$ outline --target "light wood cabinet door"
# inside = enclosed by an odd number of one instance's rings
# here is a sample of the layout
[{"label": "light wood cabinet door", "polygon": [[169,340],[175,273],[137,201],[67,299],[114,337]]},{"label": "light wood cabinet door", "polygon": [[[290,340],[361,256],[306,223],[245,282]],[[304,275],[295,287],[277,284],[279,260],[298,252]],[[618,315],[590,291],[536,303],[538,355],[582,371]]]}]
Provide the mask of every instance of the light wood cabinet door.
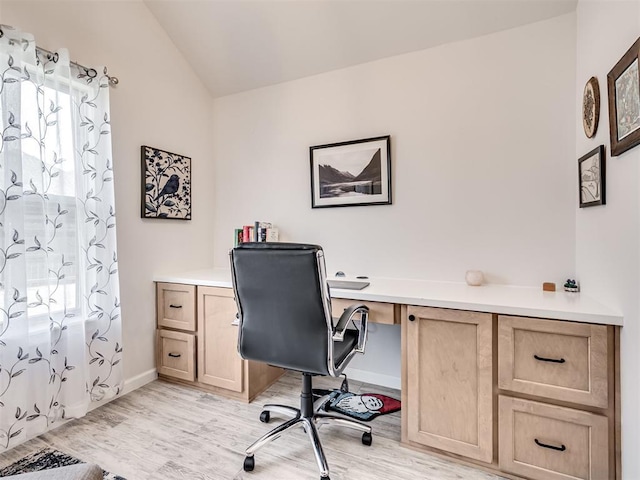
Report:
[{"label": "light wood cabinet door", "polygon": [[195,295],[196,287],[192,285],[179,284],[175,283],[157,283],[156,289],[157,309],[157,326],[189,331],[195,331],[196,327],[196,322],[195,309],[196,299]]},{"label": "light wood cabinet door", "polygon": [[606,408],[608,404],[608,333],[607,326],[561,321],[527,318],[501,315],[498,320],[499,324],[499,388],[506,390],[564,401]]},{"label": "light wood cabinet door", "polygon": [[409,441],[489,463],[493,461],[493,399],[492,315],[488,314],[445,309],[409,306],[403,324],[406,329],[406,345],[405,349],[407,382],[406,410],[407,416],[407,437]]},{"label": "light wood cabinet door", "polygon": [[198,381],[205,384],[223,388],[237,392],[243,392],[243,376],[244,362],[237,352],[237,345],[238,327],[232,324],[236,319],[237,308],[233,295],[233,290],[228,288],[207,287],[197,286],[198,346]]},{"label": "light wood cabinet door", "polygon": [[504,396],[499,396],[499,464],[501,470],[536,480],[603,480],[609,478],[609,465],[608,422],[606,417],[587,412]]}]

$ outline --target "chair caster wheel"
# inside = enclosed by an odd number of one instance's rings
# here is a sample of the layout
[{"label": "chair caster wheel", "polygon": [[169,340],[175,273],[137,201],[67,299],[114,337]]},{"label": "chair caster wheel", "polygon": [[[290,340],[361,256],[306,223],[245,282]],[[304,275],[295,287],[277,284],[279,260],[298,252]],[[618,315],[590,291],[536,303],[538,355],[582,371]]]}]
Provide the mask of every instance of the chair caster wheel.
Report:
[{"label": "chair caster wheel", "polygon": [[244,460],[243,468],[245,472],[250,472],[254,470],[255,465],[255,461],[253,456],[249,457],[248,455]]},{"label": "chair caster wheel", "polygon": [[372,435],[371,433],[365,432],[362,436],[362,443],[367,446],[371,446],[372,444]]},{"label": "chair caster wheel", "polygon": [[270,419],[270,412],[266,410],[264,411],[262,411],[259,418],[262,423],[269,423]]}]

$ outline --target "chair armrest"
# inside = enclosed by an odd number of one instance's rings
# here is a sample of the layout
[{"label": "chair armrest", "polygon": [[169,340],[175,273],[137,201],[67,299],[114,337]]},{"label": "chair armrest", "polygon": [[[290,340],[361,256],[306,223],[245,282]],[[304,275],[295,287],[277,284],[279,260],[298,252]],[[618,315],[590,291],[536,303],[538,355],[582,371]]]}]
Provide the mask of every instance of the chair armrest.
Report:
[{"label": "chair armrest", "polygon": [[[344,334],[350,322],[352,322],[359,331],[358,347],[364,346],[364,341],[366,338],[368,314],[369,308],[363,304],[354,304],[346,308],[339,319],[337,324],[334,328],[333,339],[335,341],[344,341]],[[353,318],[356,314],[360,314],[361,323],[359,328],[355,323]]]}]

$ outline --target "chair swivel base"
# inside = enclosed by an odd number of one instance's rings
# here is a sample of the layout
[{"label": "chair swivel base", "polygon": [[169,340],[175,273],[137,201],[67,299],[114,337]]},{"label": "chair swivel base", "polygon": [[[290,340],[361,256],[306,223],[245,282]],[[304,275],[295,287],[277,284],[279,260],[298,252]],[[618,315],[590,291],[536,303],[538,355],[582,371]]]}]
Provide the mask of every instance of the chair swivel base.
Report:
[{"label": "chair swivel base", "polygon": [[[362,432],[362,443],[368,446],[372,445],[372,430],[370,426],[337,414],[327,413],[323,411],[325,399],[321,399],[313,403],[311,394],[305,395],[307,376],[304,375],[305,383],[301,397],[301,409],[283,405],[271,404],[265,405],[260,415],[260,421],[267,424],[270,420],[271,412],[286,416],[291,418],[264,435],[245,450],[244,470],[248,472],[253,470],[255,466],[254,454],[258,450],[279,437],[284,433],[296,427],[301,426],[310,439],[322,480],[329,480],[329,469],[317,430],[321,425],[330,424],[346,427]],[[308,390],[310,393],[310,377],[308,377]]]}]

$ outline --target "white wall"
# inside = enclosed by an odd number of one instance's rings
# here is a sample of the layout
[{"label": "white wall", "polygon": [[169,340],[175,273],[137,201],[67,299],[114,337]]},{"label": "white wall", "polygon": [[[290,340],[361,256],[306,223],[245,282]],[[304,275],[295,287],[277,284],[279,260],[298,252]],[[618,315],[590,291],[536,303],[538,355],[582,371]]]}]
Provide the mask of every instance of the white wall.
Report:
[{"label": "white wall", "polygon": [[[575,156],[573,117],[575,109],[575,14],[570,14],[508,31],[382,60],[213,100],[213,156],[215,164],[215,265],[226,265],[234,228],[258,219],[277,223],[284,239],[324,245],[329,273],[339,269],[351,274],[463,281],[466,269],[482,269],[493,283],[540,285],[544,281],[560,282],[575,273],[575,168],[571,161]],[[309,146],[387,134],[392,136],[393,206],[310,209]],[[399,333],[393,331],[372,335],[366,358],[351,365],[358,369],[368,369],[400,380]]]},{"label": "white wall", "polygon": [[[469,267],[484,270],[494,282],[537,285],[546,280],[560,281],[574,272],[574,235],[573,188],[575,172],[565,159],[574,157],[574,129],[569,120],[575,109],[575,16],[571,14],[513,30],[370,63],[214,100],[213,151],[216,177],[215,234],[215,264],[226,265],[234,228],[259,218],[277,223],[286,238],[323,244],[330,266],[354,273],[461,281]],[[385,134],[392,135],[393,206],[310,209],[308,146]]]},{"label": "white wall", "polygon": [[[624,326],[621,332],[621,366],[623,469],[623,478],[634,479],[640,478],[640,458],[637,453],[640,446],[640,412],[638,405],[640,390],[637,367],[640,362],[639,292],[640,288],[640,148],[629,150],[620,156],[611,158],[610,153],[608,112],[607,73],[640,35],[640,1],[580,1],[577,10],[577,59],[575,124],[576,128],[576,152],[578,158],[603,143],[607,152],[606,179],[606,206],[602,206],[576,210],[576,255],[577,277],[581,282],[582,291],[618,308],[624,315]],[[581,120],[581,102],[584,85],[592,75],[598,77],[602,102],[598,132],[594,139],[587,139],[583,132]],[[572,167],[577,169],[577,160],[573,160]],[[578,204],[577,191],[574,204]]]},{"label": "white wall", "polygon": [[[78,2],[49,1],[36,3],[22,0],[3,2],[1,22],[16,26],[34,35],[39,45],[50,50],[65,47],[69,49],[71,58],[87,65],[107,64],[110,73],[120,78],[120,84],[111,90],[111,112],[120,280],[121,284],[125,379],[135,382],[137,376],[152,373],[155,366],[154,352],[155,326],[155,295],[152,279],[155,273],[180,271],[211,266],[213,262],[212,243],[214,198],[211,187],[213,172],[211,160],[211,97],[143,3],[139,1],[110,2],[106,1]],[[193,180],[192,185],[193,221],[145,220],[140,219],[140,147],[143,143],[192,157]]]}]

